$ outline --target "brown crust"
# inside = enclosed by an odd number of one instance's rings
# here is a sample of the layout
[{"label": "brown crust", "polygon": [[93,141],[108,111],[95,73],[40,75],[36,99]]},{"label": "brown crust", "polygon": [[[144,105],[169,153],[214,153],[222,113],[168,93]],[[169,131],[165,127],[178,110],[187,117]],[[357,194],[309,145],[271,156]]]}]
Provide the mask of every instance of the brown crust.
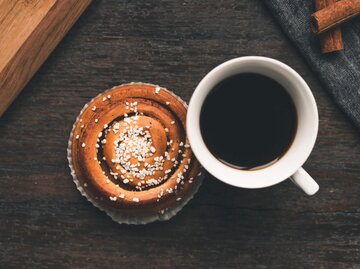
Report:
[{"label": "brown crust", "polygon": [[[71,146],[72,164],[77,178],[87,195],[98,202],[104,208],[110,210],[120,210],[128,213],[141,211],[146,212],[157,212],[173,206],[180,202],[192,188],[196,186],[197,175],[200,171],[200,166],[188,145],[188,140],[185,134],[186,118],[186,107],[182,101],[164,88],[146,84],[136,83],[116,87],[93,99],[83,111],[74,126]],[[110,132],[106,135],[106,143],[104,149],[98,139],[99,133],[104,131],[104,125],[110,126],[115,120],[120,122],[125,113],[129,114],[133,113],[127,104],[137,102],[137,111],[141,120],[146,124],[152,118],[157,125],[149,129],[153,142],[157,147],[157,152],[146,161],[151,164],[154,158],[162,155],[167,148],[171,159],[175,158],[179,163],[174,167],[172,161],[165,160],[164,165],[164,170],[156,172],[155,176],[159,177],[164,176],[166,170],[172,169],[168,179],[163,180],[155,186],[146,186],[140,190],[135,188],[140,180],[124,172],[132,182],[125,184],[121,178],[115,178],[110,173],[113,163],[109,160],[114,154],[110,147],[117,135]],[[170,146],[166,144],[170,139],[174,141]],[[100,144],[98,152],[95,145]],[[102,160],[102,156],[106,156],[106,161]],[[166,127],[169,132],[164,132]],[[145,177],[145,182],[150,177]],[[120,175],[124,173],[117,171]]]}]

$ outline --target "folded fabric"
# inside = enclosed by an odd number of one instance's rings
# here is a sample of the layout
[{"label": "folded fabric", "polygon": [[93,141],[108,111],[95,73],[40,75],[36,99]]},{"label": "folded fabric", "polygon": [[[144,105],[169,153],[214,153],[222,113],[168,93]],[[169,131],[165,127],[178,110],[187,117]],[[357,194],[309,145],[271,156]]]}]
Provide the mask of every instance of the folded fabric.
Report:
[{"label": "folded fabric", "polygon": [[289,38],[297,47],[308,62],[312,69],[333,97],[335,101],[346,114],[353,122],[360,132],[360,18],[354,19],[342,25],[342,31],[345,50],[338,52],[327,54],[322,54],[320,48],[318,37],[311,33],[310,26],[310,16],[315,10],[313,0],[263,0],[278,21],[283,30]]}]

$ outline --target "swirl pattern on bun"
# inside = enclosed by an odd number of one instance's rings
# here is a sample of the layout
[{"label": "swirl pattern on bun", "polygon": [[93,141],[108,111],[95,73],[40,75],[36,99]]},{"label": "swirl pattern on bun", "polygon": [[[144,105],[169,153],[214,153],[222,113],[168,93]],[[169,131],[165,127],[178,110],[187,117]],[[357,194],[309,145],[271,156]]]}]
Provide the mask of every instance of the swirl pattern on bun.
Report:
[{"label": "swirl pattern on bun", "polygon": [[189,200],[200,184],[200,167],[191,150],[186,134],[186,104],[178,97],[169,91],[156,85],[139,83],[132,83],[115,87],[98,96],[85,106],[74,125],[70,141],[71,158],[69,160],[73,173],[77,180],[78,187],[88,199],[106,211],[117,211],[131,214],[152,213],[163,213],[167,210],[183,204],[182,199]]}]

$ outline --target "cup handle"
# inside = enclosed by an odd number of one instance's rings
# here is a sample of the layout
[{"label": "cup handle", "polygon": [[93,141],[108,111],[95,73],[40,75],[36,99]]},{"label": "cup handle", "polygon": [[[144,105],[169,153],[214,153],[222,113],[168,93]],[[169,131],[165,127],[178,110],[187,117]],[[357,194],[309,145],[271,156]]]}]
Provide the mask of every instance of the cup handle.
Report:
[{"label": "cup handle", "polygon": [[319,190],[319,186],[311,176],[302,168],[300,168],[289,178],[308,195],[313,195]]}]

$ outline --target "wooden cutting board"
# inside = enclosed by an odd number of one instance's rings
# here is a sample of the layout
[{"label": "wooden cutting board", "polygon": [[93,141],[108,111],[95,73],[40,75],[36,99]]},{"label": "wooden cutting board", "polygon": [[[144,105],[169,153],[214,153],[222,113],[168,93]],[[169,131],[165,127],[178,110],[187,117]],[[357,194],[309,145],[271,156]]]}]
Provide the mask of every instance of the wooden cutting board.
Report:
[{"label": "wooden cutting board", "polygon": [[65,35],[85,9],[90,4],[91,0],[0,0],[0,117],[14,100],[34,74]]}]

